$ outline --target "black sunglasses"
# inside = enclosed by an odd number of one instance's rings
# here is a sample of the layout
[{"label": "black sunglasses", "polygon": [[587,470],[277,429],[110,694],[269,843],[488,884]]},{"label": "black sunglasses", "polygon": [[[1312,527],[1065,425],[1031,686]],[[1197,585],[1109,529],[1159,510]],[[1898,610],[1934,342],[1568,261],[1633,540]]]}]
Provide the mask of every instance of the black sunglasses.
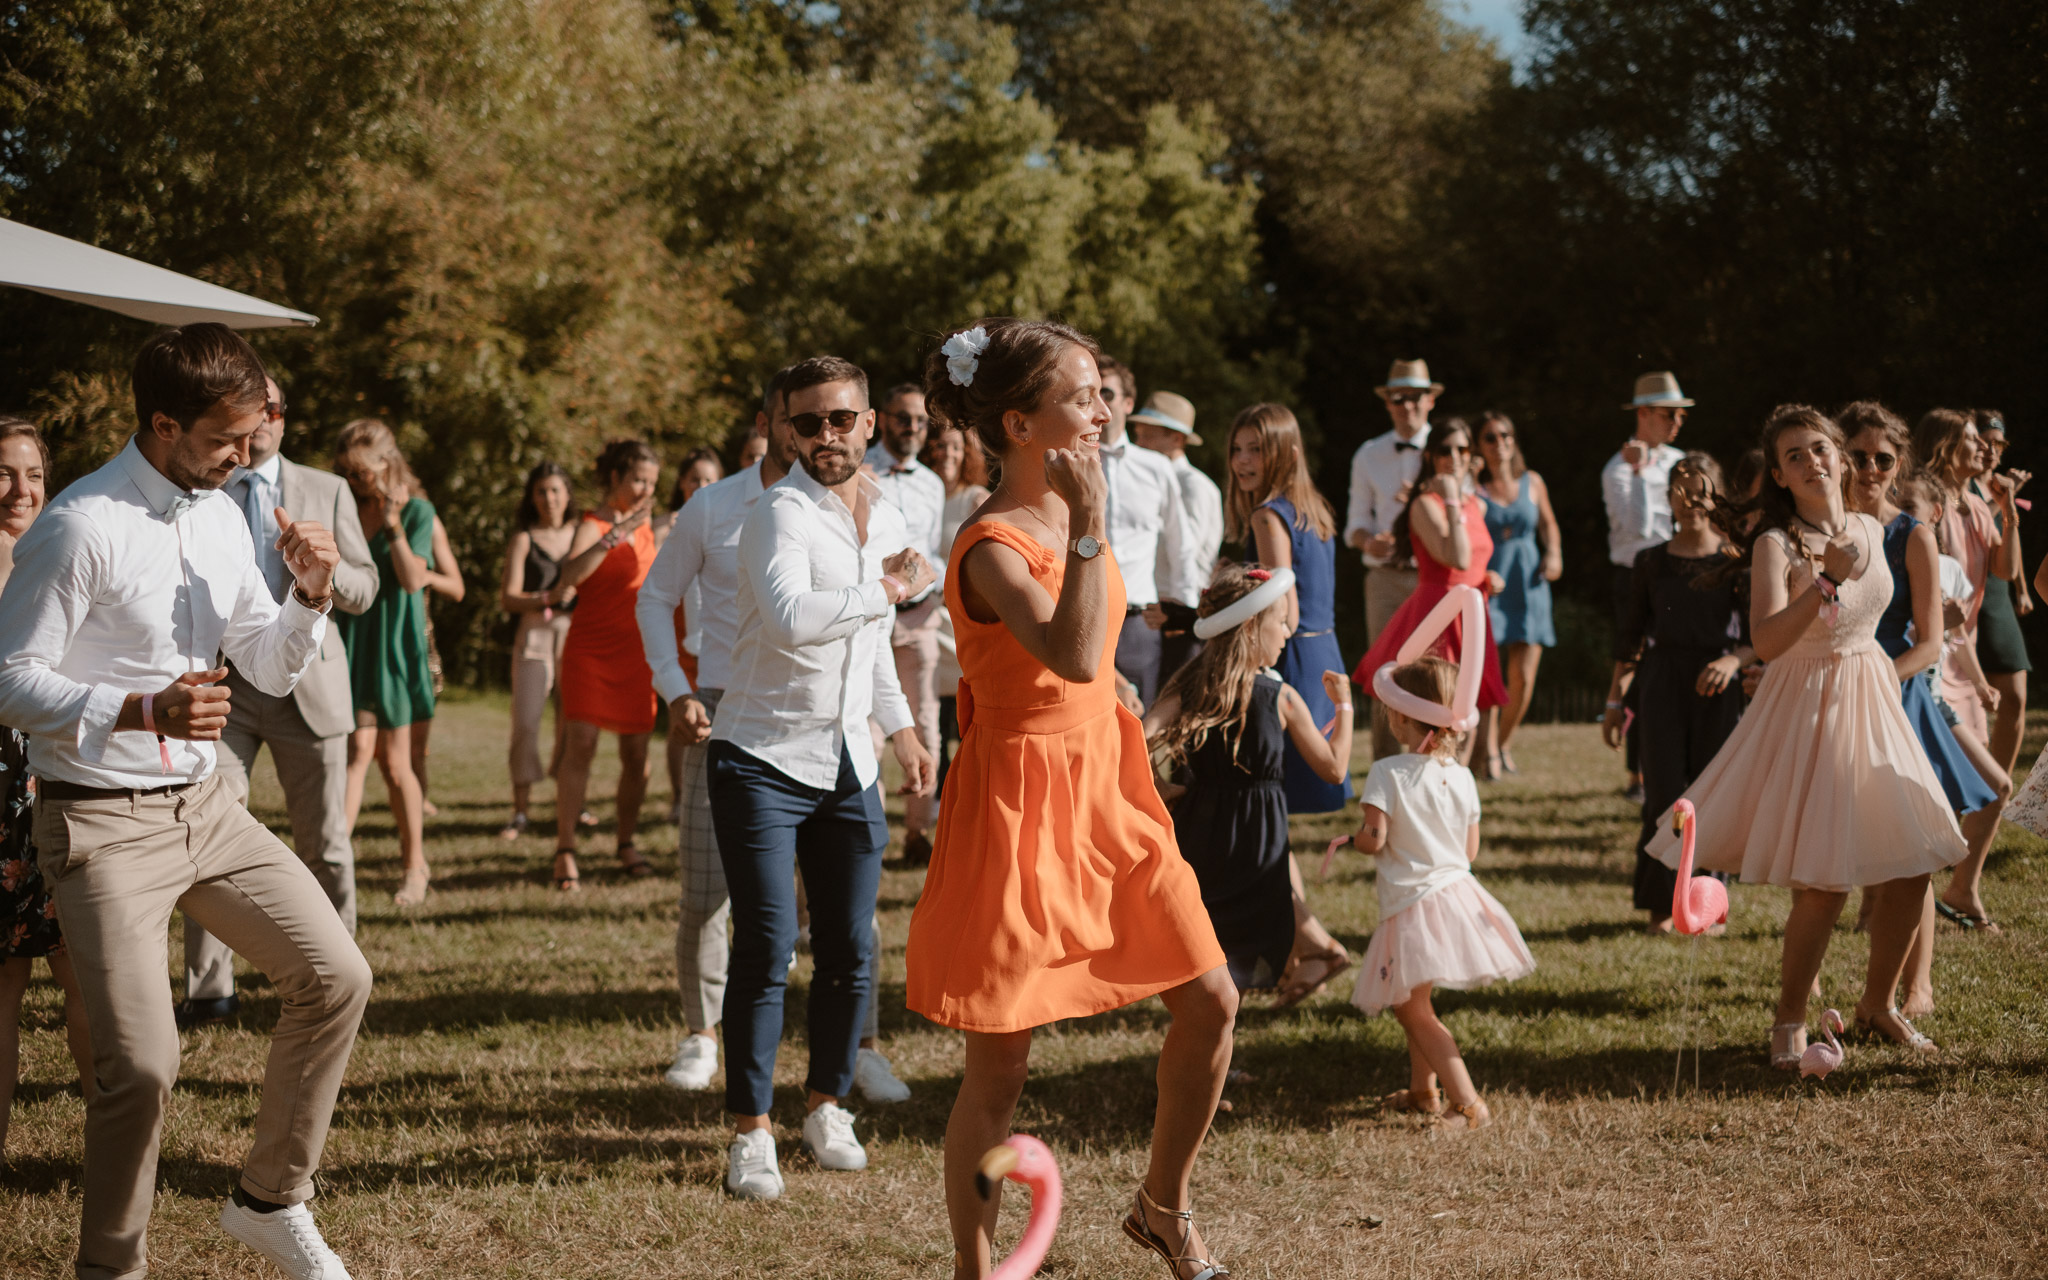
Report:
[{"label": "black sunglasses", "polygon": [[1510,433],[1489,433],[1480,437],[1480,443],[1485,444],[1491,444],[1512,443],[1515,437]]},{"label": "black sunglasses", "polygon": [[285,417],[285,403],[281,400],[275,401],[266,401],[264,408],[266,416],[280,418]]},{"label": "black sunglasses", "polygon": [[1869,452],[1862,450],[1850,450],[1850,459],[1854,468],[1859,471],[1874,465],[1879,472],[1891,472],[1899,462],[1897,456],[1889,452]]},{"label": "black sunglasses", "polygon": [[791,415],[789,421],[798,436],[805,439],[816,438],[828,423],[835,433],[847,434],[863,415],[866,410],[840,409],[824,413],[807,413]]},{"label": "black sunglasses", "polygon": [[1425,394],[1421,392],[1395,392],[1389,394],[1386,398],[1389,403],[1403,405],[1413,405],[1418,404],[1425,398]]}]

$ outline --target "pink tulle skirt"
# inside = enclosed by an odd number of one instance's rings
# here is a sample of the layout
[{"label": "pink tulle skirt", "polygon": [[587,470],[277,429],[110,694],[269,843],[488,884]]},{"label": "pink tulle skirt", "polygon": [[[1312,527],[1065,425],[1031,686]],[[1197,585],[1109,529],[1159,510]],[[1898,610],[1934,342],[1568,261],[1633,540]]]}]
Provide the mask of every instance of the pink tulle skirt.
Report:
[{"label": "pink tulle skirt", "polygon": [[1406,1001],[1415,987],[1425,983],[1455,989],[1470,989],[1496,981],[1517,979],[1534,971],[1535,962],[1509,913],[1469,873],[1381,922],[1366,950],[1351,1000],[1369,1015]]}]

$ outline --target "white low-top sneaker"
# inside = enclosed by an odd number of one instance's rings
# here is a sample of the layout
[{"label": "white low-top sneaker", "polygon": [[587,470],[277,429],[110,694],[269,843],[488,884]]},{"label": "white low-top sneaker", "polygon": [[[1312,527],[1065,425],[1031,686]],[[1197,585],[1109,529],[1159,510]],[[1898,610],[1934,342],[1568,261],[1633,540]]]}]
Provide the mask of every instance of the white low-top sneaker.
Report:
[{"label": "white low-top sneaker", "polygon": [[912,1094],[910,1088],[894,1075],[890,1061],[877,1050],[862,1048],[857,1051],[854,1073],[855,1086],[868,1101],[876,1103],[895,1103],[908,1100]]},{"label": "white low-top sneaker", "polygon": [[349,1274],[338,1256],[327,1246],[314,1221],[308,1205],[301,1203],[268,1213],[258,1213],[230,1200],[222,1208],[221,1225],[225,1232],[269,1259],[295,1280],[350,1280]]},{"label": "white low-top sneaker", "polygon": [[775,1144],[770,1130],[762,1129],[737,1134],[729,1150],[729,1167],[726,1182],[727,1190],[736,1198],[750,1200],[772,1200],[780,1198],[784,1191],[784,1182],[779,1170]]},{"label": "white low-top sneaker", "polygon": [[836,1104],[827,1101],[809,1113],[803,1125],[803,1143],[822,1169],[833,1171],[859,1171],[867,1166],[867,1154],[854,1135],[852,1114]]},{"label": "white low-top sneaker", "polygon": [[717,1041],[705,1036],[690,1033],[684,1037],[673,1062],[664,1072],[664,1079],[667,1084],[684,1091],[701,1091],[709,1088],[718,1063]]}]

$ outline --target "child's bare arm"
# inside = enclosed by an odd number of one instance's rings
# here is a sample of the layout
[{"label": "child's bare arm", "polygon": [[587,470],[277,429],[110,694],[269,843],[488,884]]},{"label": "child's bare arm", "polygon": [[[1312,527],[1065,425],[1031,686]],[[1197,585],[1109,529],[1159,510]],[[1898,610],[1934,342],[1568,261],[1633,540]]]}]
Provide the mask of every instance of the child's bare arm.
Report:
[{"label": "child's bare arm", "polygon": [[1468,826],[1466,840],[1466,854],[1468,862],[1476,862],[1480,846],[1480,826],[1477,822]]},{"label": "child's bare arm", "polygon": [[1362,820],[1360,828],[1353,841],[1354,847],[1367,854],[1377,854],[1385,848],[1388,832],[1388,821],[1386,813],[1377,807],[1369,804],[1361,807]]},{"label": "child's bare arm", "polygon": [[1340,680],[1343,697],[1331,696],[1338,707],[1332,736],[1326,740],[1302,697],[1290,686],[1283,686],[1280,701],[1282,720],[1297,751],[1320,779],[1331,784],[1340,784],[1348,777],[1353,715],[1350,704],[1350,685],[1340,673],[1327,673],[1326,692]]},{"label": "child's bare arm", "polygon": [[1154,739],[1168,727],[1179,714],[1180,700],[1178,693],[1162,696],[1142,717],[1143,730],[1148,741]]}]

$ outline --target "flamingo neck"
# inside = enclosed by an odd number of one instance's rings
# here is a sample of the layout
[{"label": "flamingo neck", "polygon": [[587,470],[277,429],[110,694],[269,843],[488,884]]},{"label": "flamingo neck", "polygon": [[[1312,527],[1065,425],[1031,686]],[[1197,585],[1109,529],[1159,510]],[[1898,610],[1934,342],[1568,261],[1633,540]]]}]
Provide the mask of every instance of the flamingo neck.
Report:
[{"label": "flamingo neck", "polygon": [[990,1280],[1028,1280],[1035,1275],[1053,1240],[1061,1214],[1062,1190],[1057,1171],[1048,1176],[1027,1181],[1032,1193],[1031,1209],[1026,1230],[1013,1251],[990,1275]]}]

